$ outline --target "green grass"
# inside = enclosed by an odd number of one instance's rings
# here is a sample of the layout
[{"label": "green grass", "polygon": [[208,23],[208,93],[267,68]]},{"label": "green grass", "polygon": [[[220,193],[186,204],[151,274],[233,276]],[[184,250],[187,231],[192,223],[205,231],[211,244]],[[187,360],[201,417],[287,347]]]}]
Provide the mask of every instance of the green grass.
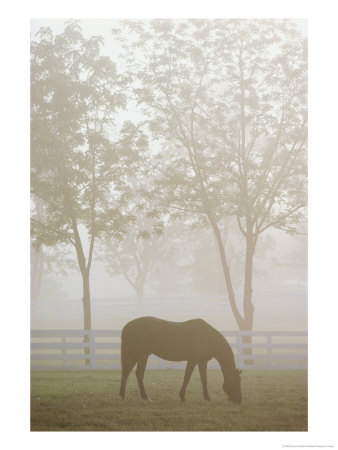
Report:
[{"label": "green grass", "polygon": [[307,371],[280,371],[248,370],[242,373],[242,390],[243,400],[241,405],[232,404],[222,390],[222,375],[220,371],[208,370],[208,384],[211,402],[202,400],[202,387],[196,368],[187,389],[185,403],[181,402],[178,395],[183,379],[184,372],[177,370],[147,370],[145,376],[145,388],[152,402],[140,400],[135,374],[131,373],[127,385],[126,398],[123,402],[119,397],[120,371],[31,371],[31,431],[307,431]]}]

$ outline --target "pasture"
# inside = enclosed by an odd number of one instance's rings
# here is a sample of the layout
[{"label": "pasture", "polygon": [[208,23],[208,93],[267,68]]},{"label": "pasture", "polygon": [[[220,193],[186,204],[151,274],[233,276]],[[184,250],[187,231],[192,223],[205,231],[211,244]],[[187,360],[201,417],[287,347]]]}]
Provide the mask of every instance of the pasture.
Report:
[{"label": "pasture", "polygon": [[223,377],[220,370],[208,370],[208,385],[211,402],[203,400],[201,383],[198,372],[195,368],[186,392],[186,402],[181,402],[178,395],[183,380],[184,370],[146,370],[144,380],[147,392],[152,402],[141,400],[134,371],[129,375],[125,400],[121,400],[118,394],[120,386],[121,374],[120,370],[72,371],[31,371],[31,431],[307,431],[307,370],[247,370],[242,373],[242,390],[243,400],[241,405],[232,404],[222,390]]}]

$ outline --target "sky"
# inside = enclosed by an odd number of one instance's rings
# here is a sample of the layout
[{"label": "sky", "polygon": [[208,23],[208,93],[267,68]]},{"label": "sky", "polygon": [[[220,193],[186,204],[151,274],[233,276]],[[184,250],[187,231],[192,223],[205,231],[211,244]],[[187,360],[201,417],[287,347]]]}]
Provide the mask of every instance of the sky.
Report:
[{"label": "sky", "polygon": [[[103,36],[105,43],[101,52],[111,57],[114,61],[118,54],[118,48],[114,43],[111,31],[112,28],[117,25],[118,21],[115,19],[96,19],[92,18],[90,19],[80,19],[81,24],[84,33],[86,37],[97,35]],[[63,31],[65,19],[47,19],[31,19],[31,39],[40,28],[41,27],[51,27],[55,33],[59,33]],[[308,24],[306,19],[292,19],[296,24],[303,35],[307,37]]]}]

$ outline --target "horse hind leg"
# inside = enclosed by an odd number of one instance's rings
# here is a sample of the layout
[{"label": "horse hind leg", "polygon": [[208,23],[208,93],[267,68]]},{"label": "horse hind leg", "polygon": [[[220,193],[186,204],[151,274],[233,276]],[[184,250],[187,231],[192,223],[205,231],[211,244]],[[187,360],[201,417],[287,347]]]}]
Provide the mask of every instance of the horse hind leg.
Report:
[{"label": "horse hind leg", "polygon": [[147,354],[146,356],[142,357],[144,358],[138,360],[136,371],[136,375],[140,391],[141,397],[143,399],[148,401],[148,397],[145,391],[143,380],[144,378],[144,374],[147,362],[148,356]]},{"label": "horse hind leg", "polygon": [[122,362],[121,360],[122,366],[122,376],[120,390],[120,395],[123,400],[125,397],[125,392],[127,379],[131,371],[135,365],[136,364],[136,360],[129,359],[123,356],[122,357]]},{"label": "horse hind leg", "polygon": [[202,382],[203,392],[204,399],[209,401],[210,399],[208,392],[207,385],[207,362],[209,362],[204,360],[198,362],[199,369],[201,381]]}]

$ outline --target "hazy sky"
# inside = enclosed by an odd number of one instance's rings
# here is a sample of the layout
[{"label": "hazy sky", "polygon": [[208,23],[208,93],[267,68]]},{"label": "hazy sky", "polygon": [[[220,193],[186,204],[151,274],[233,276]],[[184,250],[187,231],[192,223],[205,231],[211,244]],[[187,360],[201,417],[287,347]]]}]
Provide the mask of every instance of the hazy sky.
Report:
[{"label": "hazy sky", "polygon": [[[104,47],[101,51],[114,59],[118,54],[118,47],[114,42],[112,35],[111,30],[118,23],[117,19],[80,19],[84,34],[88,37],[94,35],[100,35],[104,37],[105,43]],[[31,37],[38,31],[40,27],[51,27],[55,33],[59,33],[63,31],[64,27],[64,21],[68,19],[31,19]],[[307,20],[303,19],[292,19],[297,25],[304,36],[307,36]]]}]

